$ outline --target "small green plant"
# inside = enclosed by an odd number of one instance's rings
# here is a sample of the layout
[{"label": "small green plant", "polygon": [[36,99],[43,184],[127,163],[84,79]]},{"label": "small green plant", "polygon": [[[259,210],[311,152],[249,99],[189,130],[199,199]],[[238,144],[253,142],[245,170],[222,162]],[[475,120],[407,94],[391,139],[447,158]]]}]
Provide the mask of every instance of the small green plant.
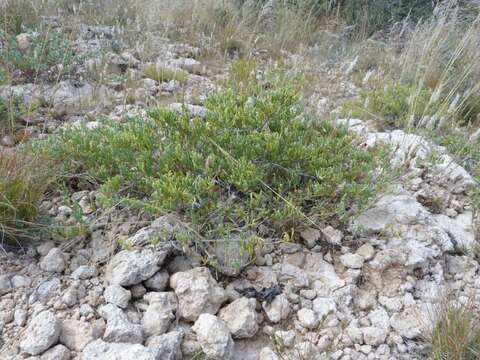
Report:
[{"label": "small green plant", "polygon": [[171,69],[163,67],[159,67],[155,65],[147,65],[144,70],[144,76],[159,82],[167,82],[172,80],[176,80],[180,83],[185,83],[187,80],[187,74],[183,70],[177,69]]},{"label": "small green plant", "polygon": [[38,207],[45,191],[51,182],[52,178],[49,166],[46,160],[40,157],[30,156],[16,153],[12,151],[0,151],[0,238],[17,238],[27,234],[29,229],[34,226],[38,213]]},{"label": "small green plant", "polygon": [[[85,174],[103,183],[102,190],[104,204],[140,207],[154,214],[175,212],[199,234],[209,239],[215,239],[240,230],[255,231],[260,224],[269,226],[281,236],[285,232],[292,233],[297,226],[334,218],[344,221],[350,214],[367,205],[375,196],[377,190],[387,182],[386,167],[389,151],[382,147],[366,150],[356,146],[356,138],[344,128],[310,118],[303,110],[296,89],[286,84],[277,82],[267,87],[260,81],[254,81],[240,93],[232,87],[209,97],[206,102],[207,113],[206,119],[192,118],[188,112],[179,113],[162,108],[153,109],[147,118],[132,118],[122,122],[108,121],[93,131],[84,128],[66,130],[37,145],[44,152],[64,165],[66,174]],[[246,249],[251,249],[251,244],[246,244]]]},{"label": "small green plant", "polygon": [[480,323],[476,312],[471,305],[455,305],[449,304],[443,306],[435,323],[431,336],[431,358],[434,360],[450,359],[455,360],[471,360],[478,359],[480,355]]},{"label": "small green plant", "polygon": [[6,44],[0,51],[0,58],[5,68],[22,70],[26,75],[31,77],[35,76],[50,69],[54,66],[61,66],[60,72],[63,74],[71,70],[74,60],[74,53],[70,44],[65,38],[62,33],[50,30],[43,32],[37,32],[28,30],[30,45],[25,49],[20,49],[15,37],[10,34],[0,31],[0,41]]}]

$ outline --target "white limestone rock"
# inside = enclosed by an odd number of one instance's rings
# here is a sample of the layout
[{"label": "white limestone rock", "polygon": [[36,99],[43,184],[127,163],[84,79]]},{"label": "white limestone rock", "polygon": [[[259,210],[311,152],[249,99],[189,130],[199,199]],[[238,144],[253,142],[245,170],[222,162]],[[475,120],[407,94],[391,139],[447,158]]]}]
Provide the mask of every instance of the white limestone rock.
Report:
[{"label": "white limestone rock", "polygon": [[273,323],[277,323],[288,318],[291,310],[291,306],[285,294],[281,294],[277,296],[271,303],[263,302],[262,306],[267,316],[268,320]]},{"label": "white limestone rock", "polygon": [[43,311],[34,317],[26,330],[25,335],[20,344],[20,349],[22,353],[26,353],[32,355],[39,355],[57,343],[61,330],[61,324],[52,311]]},{"label": "white limestone rock", "polygon": [[197,338],[203,351],[208,358],[214,360],[229,360],[233,358],[234,343],[229,330],[226,324],[215,316],[210,314],[205,313],[200,315],[192,328],[193,331],[197,334]]},{"label": "white limestone rock", "polygon": [[177,295],[179,306],[179,313],[180,317],[188,321],[195,321],[203,313],[216,314],[222,304],[226,301],[227,297],[224,289],[218,285],[216,281],[212,276],[208,268],[201,267],[186,271],[173,274],[170,278],[170,285]]},{"label": "white limestone rock", "polygon": [[115,284],[123,286],[128,286],[138,284],[152,277],[163,263],[168,254],[166,251],[158,251],[148,248],[146,249],[130,251],[126,250],[121,251],[112,258],[107,266],[105,277],[109,284]]},{"label": "white limestone rock", "polygon": [[158,360],[154,349],[150,349],[140,344],[118,343],[110,343],[99,339],[92,342],[86,346],[82,353],[82,360],[133,360],[131,359],[140,360]]},{"label": "white limestone rock", "polygon": [[234,338],[251,338],[258,332],[258,315],[256,311],[256,300],[243,297],[234,301],[230,304],[219,311],[219,318],[225,322],[231,333]]},{"label": "white limestone rock", "polygon": [[126,309],[131,298],[131,292],[119,285],[114,284],[109,286],[105,289],[104,294],[105,301],[119,307],[119,308]]}]

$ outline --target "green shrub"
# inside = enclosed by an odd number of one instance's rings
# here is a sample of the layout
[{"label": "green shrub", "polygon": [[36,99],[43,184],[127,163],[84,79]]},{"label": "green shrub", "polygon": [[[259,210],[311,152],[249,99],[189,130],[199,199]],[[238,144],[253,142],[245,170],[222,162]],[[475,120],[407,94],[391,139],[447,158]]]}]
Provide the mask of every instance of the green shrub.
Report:
[{"label": "green shrub", "polygon": [[369,203],[379,187],[385,184],[387,177],[377,171],[387,162],[387,150],[383,148],[365,150],[357,146],[355,137],[345,129],[334,127],[328,122],[315,122],[304,114],[295,90],[288,86],[272,86],[267,89],[261,84],[254,84],[241,93],[233,89],[222,91],[208,98],[206,119],[190,118],[188,113],[178,113],[161,108],[152,110],[148,118],[133,118],[123,122],[108,121],[93,131],[84,128],[67,130],[36,146],[66,166],[65,172],[69,174],[87,174],[103,183],[104,204],[121,202],[128,206],[140,206],[156,214],[173,211],[177,212],[201,234],[209,238],[215,238],[235,229],[255,229],[261,224],[269,226],[280,234],[302,225],[334,218],[345,220],[348,215]]},{"label": "green shrub", "polygon": [[43,195],[52,179],[49,164],[45,159],[39,157],[20,154],[10,151],[0,151],[0,237],[9,239],[23,236],[34,224],[38,214],[38,207]]},{"label": "green shrub", "polygon": [[480,325],[478,317],[474,309],[470,306],[461,306],[447,305],[440,313],[433,330],[431,337],[431,347],[432,345],[431,358],[434,360],[453,359],[451,360],[471,360],[478,359],[480,355]]},{"label": "green shrub", "polygon": [[187,75],[185,71],[178,69],[171,69],[163,67],[158,67],[155,65],[147,65],[144,70],[144,76],[159,82],[167,82],[172,80],[176,80],[180,83],[185,83],[187,80]]},{"label": "green shrub", "polygon": [[74,52],[68,41],[64,37],[61,33],[53,31],[49,31],[42,33],[37,33],[31,30],[29,31],[30,45],[25,51],[19,50],[15,37],[7,33],[0,31],[0,41],[8,44],[0,50],[0,58],[5,68],[15,68],[20,70],[32,77],[50,69],[54,66],[58,65],[62,65],[62,73],[67,73],[73,64],[74,58]]}]

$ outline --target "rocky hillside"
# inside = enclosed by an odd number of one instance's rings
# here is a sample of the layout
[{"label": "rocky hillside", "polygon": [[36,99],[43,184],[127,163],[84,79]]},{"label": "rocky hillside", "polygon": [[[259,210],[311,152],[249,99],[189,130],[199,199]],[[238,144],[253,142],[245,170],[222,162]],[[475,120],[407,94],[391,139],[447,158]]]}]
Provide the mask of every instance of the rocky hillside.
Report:
[{"label": "rocky hillside", "polygon": [[[455,61],[472,61],[478,51],[476,25],[467,26],[455,58],[442,73],[411,47],[424,39],[436,57],[461,36],[456,32],[423,39],[433,29],[460,28],[449,8],[437,8],[432,23],[395,25],[352,41],[352,27],[316,28],[311,39],[271,37],[229,13],[232,8],[214,7],[206,24],[199,16],[211,8],[183,8],[164,2],[125,6],[106,1],[96,4],[78,2],[64,3],[55,10],[6,1],[0,44],[0,359],[123,360],[235,359],[239,360],[476,359],[480,351],[478,312],[480,293],[478,250],[478,181],[480,165],[477,85],[465,82],[480,75],[477,57],[466,69]],[[260,8],[257,25],[269,33],[279,21],[294,21],[299,10],[268,2]],[[421,81],[406,81],[428,67]],[[246,39],[258,30],[258,38],[253,43]]]}]

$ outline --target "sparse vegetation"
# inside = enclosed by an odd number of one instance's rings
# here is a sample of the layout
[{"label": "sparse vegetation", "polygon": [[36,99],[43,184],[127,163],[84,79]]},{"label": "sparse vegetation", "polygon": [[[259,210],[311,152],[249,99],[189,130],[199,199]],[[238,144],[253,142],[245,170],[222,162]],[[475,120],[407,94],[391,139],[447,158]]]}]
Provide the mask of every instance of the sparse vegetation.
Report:
[{"label": "sparse vegetation", "polygon": [[342,115],[372,120],[380,128],[399,128],[426,136],[443,146],[470,172],[478,179],[479,167],[478,140],[469,138],[479,125],[478,119],[480,115],[479,96],[480,65],[478,48],[479,36],[479,23],[474,12],[464,13],[457,8],[449,9],[448,4],[438,12],[438,16],[418,24],[412,31],[400,55],[397,51],[383,51],[381,60],[376,59],[375,64],[365,69],[363,76],[370,72],[364,81],[356,82],[362,87],[359,100],[347,102],[343,106]]},{"label": "sparse vegetation", "polygon": [[7,33],[0,32],[0,42],[4,43],[7,45],[0,49],[0,58],[3,64],[3,67],[11,70],[16,69],[22,70],[28,76],[32,78],[50,69],[54,66],[57,66],[55,73],[63,74],[69,71],[70,67],[73,63],[74,55],[70,45],[61,33],[52,30],[40,33],[30,30],[28,33],[28,47],[24,49],[19,48],[17,39]]},{"label": "sparse vegetation", "polygon": [[[105,302],[117,304],[104,312],[107,329],[112,321],[108,312],[128,311],[128,321],[144,318],[134,329],[137,344],[118,346],[151,354],[150,334],[162,333],[185,358],[205,359],[222,346],[228,359],[232,340],[262,333],[260,345],[275,348],[282,358],[332,357],[341,343],[344,357],[424,357],[429,350],[431,359],[467,360],[480,358],[480,325],[477,304],[447,304],[441,308],[429,332],[419,326],[415,312],[432,303],[435,293],[450,288],[460,302],[471,289],[480,289],[474,278],[477,272],[480,190],[462,170],[446,164],[442,148],[400,142],[397,129],[420,135],[443,147],[480,182],[480,6],[478,0],[137,0],[0,0],[0,251],[10,258],[3,241],[65,240],[52,254],[66,253],[64,261],[50,269],[49,245],[38,249],[40,266],[25,266],[15,280],[13,274],[29,258],[10,259],[0,280],[0,296],[23,300],[34,310],[47,292],[54,316],[59,304],[69,306],[71,314],[83,313],[83,283],[103,293],[103,277],[120,298],[127,292],[124,306],[105,295]],[[189,305],[217,315],[227,326],[206,341],[198,330],[195,344],[178,331],[164,332],[180,321],[197,322],[185,311]],[[145,321],[154,309],[154,299],[139,293],[143,286],[150,291],[174,290],[178,305],[162,314],[155,326]],[[218,284],[209,277],[186,295],[171,274],[198,266],[209,266]],[[33,318],[22,302],[5,311],[16,315],[8,325],[6,335],[31,334]],[[137,250],[141,246],[131,239],[147,243],[149,248],[128,254],[128,269],[137,272],[123,281],[108,278],[116,268],[115,250]],[[13,356],[47,354],[47,348],[31,352],[15,337],[4,336]],[[240,332],[229,325],[230,305],[243,307]],[[116,356],[115,344],[98,341],[87,344]],[[339,125],[339,117],[369,121],[367,128],[360,122],[349,129]],[[219,294],[201,304],[189,301],[197,293]],[[385,313],[400,326],[375,324]],[[54,289],[71,277],[80,287]],[[22,288],[28,274],[37,289]],[[122,340],[124,327],[108,341]],[[385,134],[362,133],[374,126]],[[319,292],[330,289],[334,296],[325,299]],[[132,304],[150,302],[131,313]],[[234,291],[241,295],[240,304],[232,302]],[[134,269],[145,255],[145,269]],[[386,145],[390,133],[395,150]],[[236,278],[250,263],[243,279]],[[364,213],[380,196],[383,200]],[[363,298],[350,302],[352,293]]]}]

